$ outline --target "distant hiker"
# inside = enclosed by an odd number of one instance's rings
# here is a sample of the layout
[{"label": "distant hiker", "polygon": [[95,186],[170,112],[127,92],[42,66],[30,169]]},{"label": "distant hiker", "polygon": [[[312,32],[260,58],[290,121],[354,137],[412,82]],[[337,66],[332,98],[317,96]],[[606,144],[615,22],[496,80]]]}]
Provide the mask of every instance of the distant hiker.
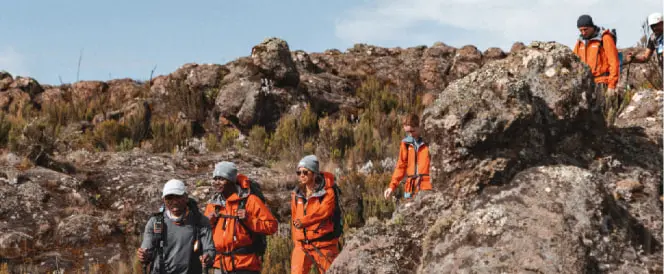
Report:
[{"label": "distant hiker", "polygon": [[620,62],[618,52],[616,46],[616,32],[606,29],[601,29],[593,23],[592,18],[588,15],[581,15],[577,21],[577,27],[580,31],[580,35],[574,47],[574,53],[585,63],[589,66],[595,82],[595,93],[600,101],[600,105],[604,107],[604,114],[611,125],[617,108],[615,99],[618,98],[616,88],[619,79],[620,69]]},{"label": "distant hiker", "polygon": [[162,196],[164,205],[161,212],[154,214],[148,221],[145,229],[141,246],[137,251],[138,259],[145,264],[151,263],[151,273],[182,273],[203,273],[203,264],[207,265],[211,264],[215,254],[211,231],[208,218],[201,214],[194,200],[188,197],[183,181],[173,179],[168,181],[163,188]]},{"label": "distant hiker", "polygon": [[313,263],[320,273],[325,273],[339,253],[339,238],[343,232],[342,214],[339,203],[340,191],[335,182],[334,174],[319,171],[319,163],[315,155],[308,155],[301,159],[297,166],[296,174],[299,178],[299,184],[293,191],[291,195],[292,237],[294,244],[291,261],[291,274],[308,274]]},{"label": "distant hiker", "polygon": [[644,63],[648,61],[653,53],[655,53],[660,69],[662,69],[663,61],[663,54],[664,50],[663,37],[662,33],[663,31],[663,24],[662,13],[657,12],[649,15],[647,22],[650,27],[652,32],[649,38],[648,37],[646,48],[643,54],[634,56],[633,54],[628,54],[625,59],[626,63]]},{"label": "distant hiker", "polygon": [[428,146],[420,135],[419,118],[416,114],[411,114],[404,117],[402,121],[403,128],[407,135],[400,143],[400,149],[395,169],[389,186],[384,193],[385,198],[388,200],[405,176],[404,195],[404,199],[411,199],[419,190],[431,190],[432,186],[429,173],[430,165],[430,155]]},{"label": "distant hiker", "polygon": [[266,240],[265,235],[273,234],[277,231],[278,223],[265,203],[265,199],[257,184],[244,175],[239,174],[235,164],[228,162],[220,162],[215,165],[212,175],[214,188],[216,192],[205,208],[205,215],[210,219],[210,223],[213,228],[213,237],[217,255],[214,262],[215,273],[261,273],[261,259],[266,247]]}]

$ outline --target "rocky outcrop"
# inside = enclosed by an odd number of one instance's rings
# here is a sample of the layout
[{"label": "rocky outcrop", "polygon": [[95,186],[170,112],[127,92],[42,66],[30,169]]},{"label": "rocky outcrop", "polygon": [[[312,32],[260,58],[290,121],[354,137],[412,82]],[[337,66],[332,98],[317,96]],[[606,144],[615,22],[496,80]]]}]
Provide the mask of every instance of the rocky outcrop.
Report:
[{"label": "rocky outcrop", "polygon": [[[402,203],[388,222],[371,221],[347,237],[345,247],[330,269],[329,273],[452,273],[456,272],[483,273],[503,272],[568,273],[640,273],[661,271],[662,215],[661,207],[662,153],[656,142],[627,127],[607,128],[596,107],[589,70],[574,57],[570,49],[559,44],[535,42],[502,60],[493,62],[450,84],[424,112],[425,135],[431,146],[434,192],[420,194],[412,201]],[[661,107],[661,101],[649,100],[653,104]]]},{"label": "rocky outcrop", "polygon": [[603,122],[592,123],[601,117],[593,108],[591,80],[588,73],[580,62],[576,62],[573,54],[568,48],[561,45],[536,43],[504,60],[494,62],[452,84],[438,96],[438,100],[425,110],[423,115],[426,135],[433,140],[431,144],[434,164],[439,171],[439,178],[460,193],[471,193],[480,188],[482,184],[498,184],[512,177],[515,171],[543,160],[557,141],[568,132],[603,127]]},{"label": "rocky outcrop", "polygon": [[530,168],[518,173],[510,183],[500,187],[492,188],[473,200],[461,203],[442,193],[426,193],[399,208],[390,221],[369,223],[347,240],[344,250],[334,262],[329,273],[452,273],[460,272],[481,273],[505,272],[510,273],[528,272],[545,273],[639,273],[661,269],[661,265],[656,262],[662,243],[654,238],[656,230],[646,230],[619,206],[615,202],[603,185],[606,178],[591,171],[572,166],[551,166]]},{"label": "rocky outcrop", "polygon": [[288,44],[283,40],[276,38],[267,38],[261,43],[253,47],[251,51],[251,57],[255,65],[260,68],[262,74],[276,82],[279,85],[297,86],[299,79],[299,73],[293,61]]}]

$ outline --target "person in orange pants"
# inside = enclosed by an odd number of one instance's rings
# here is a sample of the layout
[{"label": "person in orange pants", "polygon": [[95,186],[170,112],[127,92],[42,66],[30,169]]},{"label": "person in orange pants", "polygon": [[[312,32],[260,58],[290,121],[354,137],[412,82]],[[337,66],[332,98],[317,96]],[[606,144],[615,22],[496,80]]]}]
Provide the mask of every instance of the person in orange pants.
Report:
[{"label": "person in orange pants", "polygon": [[251,236],[259,233],[266,235],[274,234],[278,228],[278,222],[256,192],[252,192],[251,181],[244,175],[238,173],[235,164],[228,162],[221,162],[216,164],[213,173],[213,185],[216,189],[216,193],[206,206],[205,215],[209,218],[212,227],[214,244],[217,256],[214,261],[214,273],[250,274],[259,274],[261,270],[261,261],[257,254],[255,243],[256,238]]},{"label": "person in orange pants", "polygon": [[334,175],[326,172],[319,172],[319,166],[317,158],[313,155],[308,155],[299,162],[296,172],[299,178],[299,184],[292,193],[291,205],[292,225],[292,237],[294,244],[291,261],[291,274],[308,274],[313,264],[317,269],[319,273],[325,273],[339,253],[339,235],[335,231],[335,227],[333,219],[336,203],[334,185]]},{"label": "person in orange pants", "polygon": [[430,171],[430,157],[429,148],[420,135],[419,117],[415,114],[411,114],[403,118],[403,125],[404,131],[409,135],[401,141],[400,150],[395,170],[394,171],[389,186],[384,193],[385,198],[389,199],[394,191],[399,185],[402,179],[406,177],[404,189],[404,198],[409,199],[413,198],[415,194],[421,190],[431,190],[432,186],[429,173]]}]

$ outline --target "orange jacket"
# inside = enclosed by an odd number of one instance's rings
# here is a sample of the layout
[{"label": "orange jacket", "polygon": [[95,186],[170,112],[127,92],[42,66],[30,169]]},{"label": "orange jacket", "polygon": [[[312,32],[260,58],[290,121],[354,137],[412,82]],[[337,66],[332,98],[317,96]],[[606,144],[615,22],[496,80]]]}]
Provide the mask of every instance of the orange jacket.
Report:
[{"label": "orange jacket", "polygon": [[574,53],[585,63],[590,67],[596,83],[602,83],[607,84],[608,88],[616,88],[619,78],[619,70],[620,62],[618,58],[618,53],[613,36],[608,29],[603,31],[598,30],[599,35],[587,40],[580,38],[577,42],[574,48]]},{"label": "orange jacket", "polygon": [[[334,226],[332,218],[334,214],[335,204],[335,193],[332,187],[335,183],[335,179],[333,174],[326,172],[321,172],[324,179],[317,183],[315,192],[307,199],[300,189],[296,188],[292,193],[291,206],[292,221],[299,219],[302,225],[302,229],[297,229],[291,222],[292,238],[296,247],[302,245],[302,241],[306,240],[310,241],[318,239],[334,231]],[[318,247],[325,247],[338,242],[338,238],[326,240],[314,241],[311,243]]]},{"label": "orange jacket", "polygon": [[[246,211],[246,218],[241,221],[235,218],[230,218],[218,217],[216,224],[212,222],[213,232],[213,239],[217,253],[215,258],[214,267],[223,269],[227,271],[245,270],[256,271],[261,271],[261,266],[260,259],[254,253],[246,254],[240,254],[226,255],[222,254],[244,247],[250,247],[252,244],[252,238],[245,226],[255,233],[260,233],[268,235],[273,234],[277,231],[278,225],[277,221],[263,202],[255,195],[249,195],[249,179],[242,174],[238,174],[237,179],[238,184],[242,189],[237,193],[233,194],[221,203],[225,202],[225,206],[219,205],[215,203],[207,203],[204,215],[209,216],[215,214],[220,215],[233,216],[237,216],[237,210],[241,200],[246,199],[245,209]],[[238,222],[244,222],[244,226]]]},{"label": "orange jacket", "polygon": [[[407,176],[405,191],[406,193],[413,192],[415,193],[420,190],[431,190],[432,188],[430,177],[430,157],[428,145],[422,141],[417,147],[417,152],[416,150],[415,139],[411,135],[402,140],[396,166],[389,186],[394,191],[398,186],[402,179]],[[420,178],[418,183],[417,177]]]}]

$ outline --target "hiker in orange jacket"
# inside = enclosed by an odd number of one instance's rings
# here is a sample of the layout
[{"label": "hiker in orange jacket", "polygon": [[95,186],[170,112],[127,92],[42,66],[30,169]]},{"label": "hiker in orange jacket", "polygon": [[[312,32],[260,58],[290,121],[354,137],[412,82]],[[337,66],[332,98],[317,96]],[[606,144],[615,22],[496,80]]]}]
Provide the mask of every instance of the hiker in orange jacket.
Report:
[{"label": "hiker in orange jacket", "polygon": [[216,193],[206,206],[204,214],[209,218],[213,229],[213,239],[217,254],[214,263],[215,273],[261,273],[261,262],[253,246],[252,234],[259,233],[267,235],[274,234],[278,227],[278,222],[260,198],[250,192],[250,180],[244,175],[238,174],[236,166],[230,162],[221,162],[216,164],[213,173],[213,185],[216,189]]},{"label": "hiker in orange jacket", "polygon": [[590,67],[595,82],[598,88],[596,91],[600,90],[610,97],[616,94],[616,87],[619,79],[620,65],[615,39],[610,30],[601,29],[595,25],[589,15],[581,15],[577,21],[577,27],[580,32],[580,36],[574,47],[574,53],[585,63]]},{"label": "hiker in orange jacket", "polygon": [[405,183],[404,194],[404,199],[411,199],[419,190],[431,190],[432,186],[429,173],[430,165],[430,157],[428,145],[425,143],[420,135],[419,118],[416,114],[410,114],[403,118],[403,127],[407,135],[401,142],[399,155],[397,159],[397,163],[389,186],[384,193],[385,198],[389,199],[393,192],[397,188],[404,177],[406,177]]},{"label": "hiker in orange jacket", "polygon": [[299,162],[296,172],[299,178],[299,185],[293,190],[291,202],[292,227],[292,237],[294,244],[291,261],[291,274],[308,274],[313,263],[320,273],[325,273],[339,253],[338,243],[339,239],[334,230],[333,216],[336,204],[335,204],[334,175],[326,172],[319,172],[319,164],[315,155],[308,155]]}]

